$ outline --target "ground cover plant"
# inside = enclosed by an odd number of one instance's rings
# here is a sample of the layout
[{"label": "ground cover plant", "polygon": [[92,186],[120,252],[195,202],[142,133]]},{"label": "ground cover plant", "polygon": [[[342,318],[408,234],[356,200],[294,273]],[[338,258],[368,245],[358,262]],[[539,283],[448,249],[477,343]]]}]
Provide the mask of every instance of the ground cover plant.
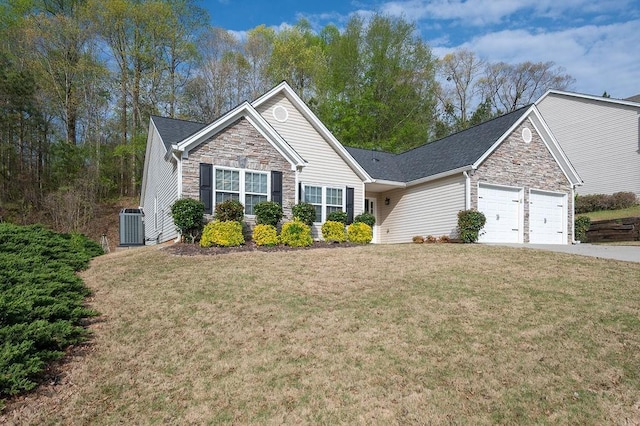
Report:
[{"label": "ground cover plant", "polygon": [[81,276],[94,293],[92,306],[103,315],[91,326],[94,336],[88,353],[68,360],[59,383],[10,402],[0,422],[28,424],[487,424],[636,424],[640,419],[640,298],[637,288],[640,264],[525,249],[473,244],[408,244],[388,246],[370,245],[343,248],[303,249],[285,252],[245,252],[206,256],[174,256],[165,248],[144,248],[98,257]]},{"label": "ground cover plant", "polygon": [[0,222],[0,399],[33,389],[48,362],[60,358],[67,346],[83,341],[87,336],[87,330],[80,324],[83,319],[93,315],[94,311],[84,306],[84,298],[90,293],[75,272],[87,267],[90,259],[103,253],[98,244],[81,235],[58,234],[39,226],[24,227]]}]

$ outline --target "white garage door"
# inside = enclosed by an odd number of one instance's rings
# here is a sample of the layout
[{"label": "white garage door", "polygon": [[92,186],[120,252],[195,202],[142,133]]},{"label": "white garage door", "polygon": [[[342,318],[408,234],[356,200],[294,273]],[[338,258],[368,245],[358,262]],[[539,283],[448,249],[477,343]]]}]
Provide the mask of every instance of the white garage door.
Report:
[{"label": "white garage door", "polygon": [[565,222],[567,215],[567,198],[566,194],[551,193],[542,191],[536,191],[532,190],[530,193],[530,206],[529,239],[530,243],[543,244],[567,244],[568,240],[567,238]]},{"label": "white garage door", "polygon": [[487,243],[517,243],[522,242],[523,232],[521,222],[521,209],[522,205],[521,200],[522,189],[516,188],[510,188],[487,185],[480,185],[478,193],[478,210],[485,214],[486,218],[486,223],[479,241]]}]

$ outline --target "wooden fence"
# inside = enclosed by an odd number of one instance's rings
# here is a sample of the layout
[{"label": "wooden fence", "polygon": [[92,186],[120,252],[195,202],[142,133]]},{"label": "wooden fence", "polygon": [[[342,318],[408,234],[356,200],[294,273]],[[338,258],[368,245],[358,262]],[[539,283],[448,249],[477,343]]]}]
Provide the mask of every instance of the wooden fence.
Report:
[{"label": "wooden fence", "polygon": [[605,242],[628,241],[640,241],[640,217],[630,217],[621,219],[597,221],[592,222],[588,231],[587,232],[587,242]]}]

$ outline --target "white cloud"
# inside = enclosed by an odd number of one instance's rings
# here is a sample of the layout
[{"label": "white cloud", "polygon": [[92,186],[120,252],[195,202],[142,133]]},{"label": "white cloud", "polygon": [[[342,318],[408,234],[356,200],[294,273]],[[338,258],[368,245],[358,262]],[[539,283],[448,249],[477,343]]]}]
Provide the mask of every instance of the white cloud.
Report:
[{"label": "white cloud", "polygon": [[[507,63],[551,61],[566,69],[567,73],[573,76],[576,80],[573,90],[587,94],[600,95],[605,90],[614,97],[623,98],[640,93],[638,74],[640,67],[640,57],[634,53],[640,45],[640,20],[601,26],[590,25],[553,32],[530,33],[524,30],[507,30],[490,33],[477,37],[454,48],[465,47],[475,52],[478,56],[491,62],[503,61]],[[433,50],[439,56],[453,49],[440,47]]]}]

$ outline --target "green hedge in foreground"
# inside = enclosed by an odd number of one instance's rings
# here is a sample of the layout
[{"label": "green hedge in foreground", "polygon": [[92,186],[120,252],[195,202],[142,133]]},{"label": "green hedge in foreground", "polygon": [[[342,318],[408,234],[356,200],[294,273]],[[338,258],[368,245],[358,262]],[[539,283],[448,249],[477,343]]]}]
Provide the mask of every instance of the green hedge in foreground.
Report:
[{"label": "green hedge in foreground", "polygon": [[88,332],[81,324],[82,319],[97,314],[84,306],[84,298],[90,293],[75,272],[87,268],[90,259],[103,253],[100,245],[80,234],[59,234],[40,226],[20,226],[0,222],[0,408],[2,404],[1,398],[32,389],[36,386],[38,377],[48,362],[60,358],[68,345],[78,343],[87,338]]}]

